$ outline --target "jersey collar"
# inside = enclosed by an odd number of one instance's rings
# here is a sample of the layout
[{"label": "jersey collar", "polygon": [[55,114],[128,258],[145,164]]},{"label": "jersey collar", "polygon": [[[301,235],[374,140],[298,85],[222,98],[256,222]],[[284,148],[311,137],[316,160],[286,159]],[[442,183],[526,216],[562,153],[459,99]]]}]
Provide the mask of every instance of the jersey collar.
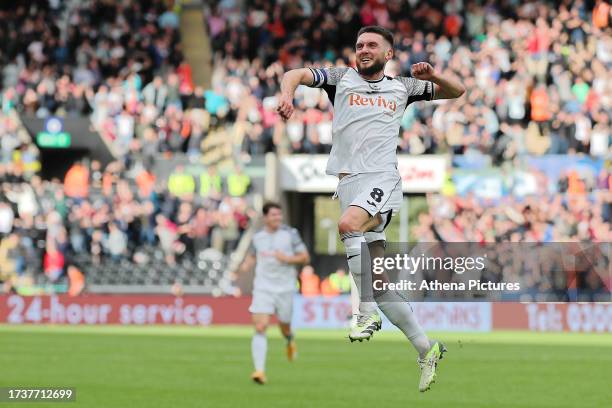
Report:
[{"label": "jersey collar", "polygon": [[353,68],[355,71],[360,77],[362,79],[367,82],[371,83],[375,83],[380,82],[384,79],[385,79],[386,75],[383,73],[382,77],[380,79],[374,80],[369,80],[362,77],[359,73],[357,69],[353,67]]},{"label": "jersey collar", "polygon": [[369,80],[362,77],[366,82],[373,83],[381,82],[384,78],[385,80],[385,76],[383,73],[383,75],[380,79],[374,80]]}]

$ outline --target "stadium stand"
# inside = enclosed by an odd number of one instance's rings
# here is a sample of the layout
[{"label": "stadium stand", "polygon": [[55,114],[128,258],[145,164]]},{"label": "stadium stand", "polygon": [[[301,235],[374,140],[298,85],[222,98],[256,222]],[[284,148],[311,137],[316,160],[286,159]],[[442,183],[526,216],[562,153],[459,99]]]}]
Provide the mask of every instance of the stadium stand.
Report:
[{"label": "stadium stand", "polygon": [[[114,2],[93,0],[60,2],[15,2],[10,9],[0,9],[0,60],[2,68],[0,192],[0,280],[25,289],[54,284],[53,290],[64,290],[66,266],[73,265],[85,273],[89,286],[170,286],[177,282],[207,293],[237,293],[227,267],[233,250],[256,214],[251,208],[249,182],[239,165],[264,154],[327,153],[331,147],[332,106],[323,90],[302,87],[298,90],[295,115],[284,124],[274,112],[282,72],[300,66],[353,65],[355,32],[363,25],[380,24],[396,33],[396,59],[389,67],[389,75],[407,74],[412,63],[426,60],[443,72],[451,72],[463,78],[469,95],[450,103],[413,104],[405,111],[398,142],[401,154],[449,154],[454,162],[487,160],[494,165],[520,166],[527,156],[567,155],[600,159],[610,159],[612,99],[612,40],[609,17],[601,13],[598,1],[523,2],[515,9],[510,2],[439,1],[263,1],[215,0],[204,3],[205,24],[214,56],[210,90],[193,84],[192,69],[183,59],[178,8],[165,0]],[[546,199],[510,200],[503,214],[494,203],[454,194],[430,195],[428,212],[420,215],[416,231],[423,239],[456,240],[488,240],[492,231],[506,239],[573,239],[610,240],[611,171],[605,166],[595,181],[566,173]],[[40,152],[20,123],[19,115],[76,117],[89,116],[93,127],[110,146],[117,160],[105,166],[95,161],[85,161],[62,181],[40,179]],[[176,166],[168,184],[153,172],[155,162],[178,157],[210,167],[210,173],[193,174]],[[87,180],[86,192],[75,193],[72,187],[83,188],[80,177]]]},{"label": "stadium stand", "polygon": [[[201,178],[187,173],[176,183],[168,185],[153,174],[154,161],[174,155],[187,155],[195,162],[223,164],[229,153],[223,130],[217,130],[216,119],[211,122],[203,89],[194,85],[189,67],[182,58],[178,14],[166,1],[137,2],[73,1],[69,2],[17,2],[14,8],[0,11],[5,27],[0,31],[2,70],[2,165],[0,172],[2,187],[2,239],[12,266],[3,272],[6,282],[32,283],[41,287],[51,283],[59,283],[54,289],[61,290],[66,280],[65,270],[70,264],[85,272],[89,285],[171,285],[178,282],[211,294],[224,286],[227,259],[249,222],[245,197],[250,183],[248,176],[237,182],[234,167],[215,178],[215,188],[210,191]],[[95,160],[73,165],[63,180],[43,180],[34,174],[40,169],[37,149],[31,137],[20,126],[19,115],[74,117],[89,115],[94,127],[111,148],[117,160],[104,167]],[[193,185],[192,191],[173,191],[173,185],[183,189],[185,183]]]},{"label": "stadium stand", "polygon": [[[388,73],[407,75],[411,64],[427,60],[442,72],[452,72],[463,79],[470,94],[453,102],[410,106],[405,113],[400,136],[400,152],[412,154],[440,153],[489,155],[498,163],[528,154],[565,154],[584,153],[601,158],[609,154],[610,121],[612,85],[608,74],[612,60],[608,20],[594,15],[586,2],[555,2],[559,9],[546,2],[525,1],[515,9],[507,2],[489,2],[485,7],[474,1],[429,2],[369,1],[318,2],[307,1],[281,2],[254,1],[242,6],[236,1],[216,1],[208,10],[208,25],[216,57],[213,83],[227,83],[223,94],[247,130],[243,150],[246,154],[287,149],[296,153],[322,153],[328,151],[331,140],[331,107],[322,89],[303,89],[297,94],[296,115],[285,125],[272,114],[280,77],[285,69],[314,65],[354,65],[352,48],[357,30],[363,25],[380,24],[396,33],[396,60]],[[287,139],[279,137],[285,131]]]},{"label": "stadium stand", "polygon": [[[565,155],[609,160],[611,151],[612,83],[606,73],[612,68],[609,11],[604,2],[521,2],[516,8],[508,2],[439,2],[367,1],[310,2],[216,1],[207,10],[209,34],[215,54],[214,83],[227,83],[223,93],[244,132],[242,151],[246,157],[264,152],[317,154],[330,152],[332,109],[324,90],[300,87],[296,93],[296,112],[286,124],[279,120],[273,112],[279,92],[280,77],[285,70],[305,66],[354,66],[353,44],[357,30],[364,25],[380,24],[395,33],[396,60],[387,66],[389,75],[409,75],[409,68],[414,62],[427,61],[443,72],[450,72],[462,78],[469,91],[467,96],[451,102],[412,105],[405,111],[398,142],[400,154],[450,154],[455,165],[480,162],[535,171],[524,162],[532,156]],[[545,187],[549,181],[541,172],[537,175],[541,197],[526,199],[509,196],[502,201],[460,196],[451,181],[443,195],[428,195],[429,210],[418,219],[413,235],[423,241],[563,241],[568,240],[606,242],[610,240],[611,172],[607,164],[594,177],[571,170],[561,176],[552,190]]]}]

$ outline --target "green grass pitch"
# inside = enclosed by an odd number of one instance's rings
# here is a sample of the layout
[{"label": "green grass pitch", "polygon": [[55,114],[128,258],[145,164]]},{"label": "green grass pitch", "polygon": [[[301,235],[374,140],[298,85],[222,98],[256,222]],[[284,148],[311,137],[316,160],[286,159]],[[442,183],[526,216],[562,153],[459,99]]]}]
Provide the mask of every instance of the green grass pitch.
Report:
[{"label": "green grass pitch", "polygon": [[[552,334],[505,332],[475,334],[437,333],[435,337],[446,342],[449,352],[439,366],[438,380],[428,392],[421,394],[417,390],[418,372],[413,349],[398,332],[378,333],[371,342],[349,343],[344,332],[303,330],[296,332],[300,358],[291,364],[285,358],[284,342],[276,328],[270,329],[267,366],[269,384],[262,386],[251,383],[250,327],[189,328],[185,327],[96,327],[12,326],[0,325],[0,387],[76,387],[77,402],[42,405],[57,407],[253,407],[494,407],[498,408],[537,407],[612,407],[612,334]],[[40,403],[0,404],[0,408],[41,406]]]}]

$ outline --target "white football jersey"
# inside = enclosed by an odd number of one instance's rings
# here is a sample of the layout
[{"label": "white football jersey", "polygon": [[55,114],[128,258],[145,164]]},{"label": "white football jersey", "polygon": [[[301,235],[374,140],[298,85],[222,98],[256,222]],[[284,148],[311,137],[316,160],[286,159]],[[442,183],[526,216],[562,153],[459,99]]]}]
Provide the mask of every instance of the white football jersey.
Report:
[{"label": "white football jersey", "polygon": [[326,170],[326,174],[335,175],[342,173],[368,173],[393,170],[397,168],[397,158],[396,154],[400,124],[405,109],[412,102],[423,100],[432,100],[434,96],[434,83],[407,77],[392,77],[384,76],[379,80],[370,81],[362,78],[354,68],[340,67],[329,68],[312,68],[313,80],[312,87],[321,87],[326,91],[334,107],[332,147]]},{"label": "white football jersey", "polygon": [[266,291],[275,293],[296,291],[297,273],[296,266],[281,262],[276,259],[276,252],[278,251],[291,256],[307,251],[307,249],[296,229],[282,224],[282,226],[274,232],[270,232],[264,228],[255,233],[251,243],[250,252],[256,256],[256,261],[254,285],[254,290]]}]

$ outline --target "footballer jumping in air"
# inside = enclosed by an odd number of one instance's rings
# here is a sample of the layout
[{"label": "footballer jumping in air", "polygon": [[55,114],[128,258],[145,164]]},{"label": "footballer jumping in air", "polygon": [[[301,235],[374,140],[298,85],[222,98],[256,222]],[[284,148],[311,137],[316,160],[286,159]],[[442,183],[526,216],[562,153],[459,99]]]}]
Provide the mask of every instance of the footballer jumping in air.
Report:
[{"label": "footballer jumping in air", "polygon": [[295,359],[297,351],[291,328],[291,321],[293,306],[293,299],[297,286],[297,274],[296,265],[309,263],[310,259],[307,249],[296,229],[282,224],[282,213],[280,205],[273,203],[266,203],[263,208],[264,227],[254,234],[250,251],[242,265],[241,270],[249,270],[255,262],[255,275],[252,302],[249,309],[251,313],[255,330],[252,340],[252,357],[255,370],[251,377],[256,383],[266,384],[265,367],[267,348],[267,342],[266,331],[272,315],[276,314],[279,321],[280,330],[287,342],[287,356],[290,362]]},{"label": "footballer jumping in air", "polygon": [[[393,35],[383,27],[369,26],[359,30],[356,45],[356,68],[341,67],[293,69],[284,74],[281,84],[281,95],[277,110],[285,121],[292,115],[294,94],[298,85],[324,88],[334,107],[333,130],[333,144],[326,170],[327,174],[338,176],[339,180],[336,192],[340,202],[342,214],[338,223],[338,229],[345,248],[350,271],[360,295],[359,314],[353,321],[349,337],[351,341],[369,339],[382,325],[376,306],[403,332],[418,352],[421,371],[419,390],[426,391],[435,380],[437,363],[446,350],[442,344],[429,339],[416,320],[409,304],[401,299],[397,293],[389,291],[371,298],[362,296],[372,278],[369,273],[362,274],[362,255],[374,257],[383,256],[385,243],[384,230],[389,223],[393,212],[399,209],[403,195],[396,153],[400,123],[404,111],[411,102],[458,98],[466,91],[456,79],[443,77],[424,61],[411,66],[412,77],[389,77],[384,74],[385,64],[393,58]],[[368,254],[362,254],[362,243],[367,243]]]}]

